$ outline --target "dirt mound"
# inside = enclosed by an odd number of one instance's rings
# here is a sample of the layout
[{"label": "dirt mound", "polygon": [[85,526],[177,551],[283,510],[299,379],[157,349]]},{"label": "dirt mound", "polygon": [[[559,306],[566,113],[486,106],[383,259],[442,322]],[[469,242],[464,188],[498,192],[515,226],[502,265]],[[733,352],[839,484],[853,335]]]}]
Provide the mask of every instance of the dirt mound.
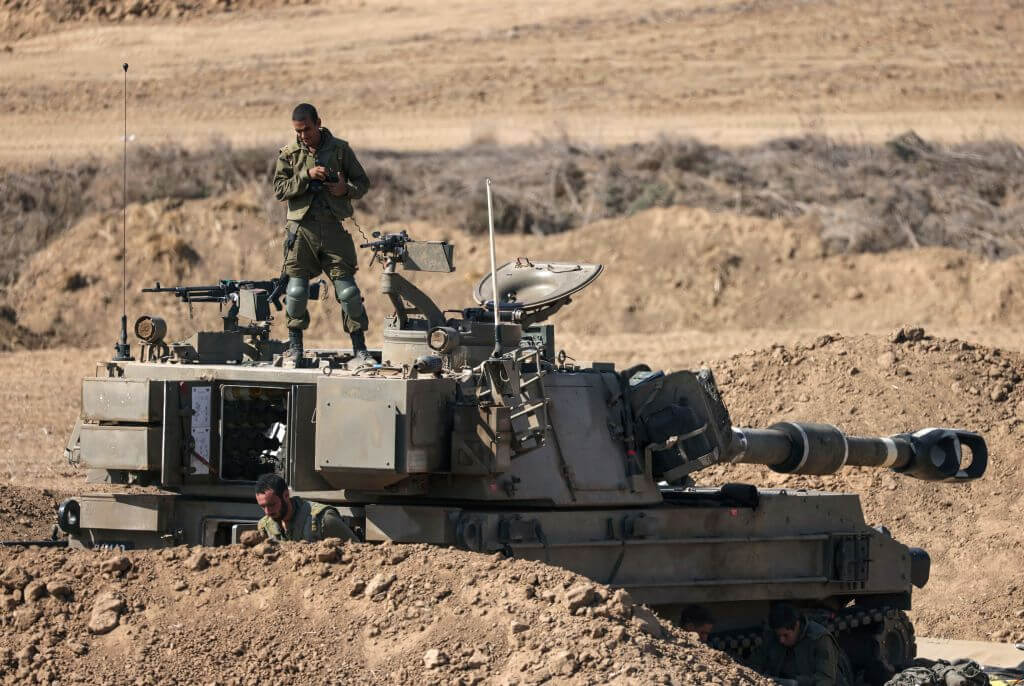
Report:
[{"label": "dirt mound", "polygon": [[521,684],[562,683],[762,684],[767,682],[634,604],[627,593],[602,587],[567,572],[540,564],[424,546],[323,543],[206,549],[177,548],[113,556],[83,551],[0,550],[0,617],[6,629],[0,639],[0,674],[20,681],[32,675],[72,682],[107,681],[115,668],[120,682],[249,684],[273,674],[278,682]]},{"label": "dirt mound", "polygon": [[88,22],[102,22],[115,23],[150,18],[173,19],[179,20],[219,13],[257,9],[287,5],[311,4],[312,0],[59,0],[3,0],[0,6],[0,36],[15,40],[39,34],[60,26]]},{"label": "dirt mound", "polygon": [[[188,312],[170,296],[141,294],[140,289],[160,281],[165,285],[210,283],[226,278],[272,278],[280,274],[280,234],[266,225],[258,198],[242,194],[230,200],[183,203],[165,200],[129,208],[127,244],[127,282],[129,326],[142,311],[166,313],[174,326],[171,336],[186,338],[199,323],[189,321]],[[121,312],[122,218],[119,211],[85,219],[56,241],[34,255],[6,296],[10,302],[18,303],[18,322],[34,332],[54,331],[49,344],[105,344],[117,337],[118,319],[103,325],[110,312]],[[196,307],[193,312],[206,326],[218,327],[219,309],[214,305]],[[34,287],[29,283],[30,274],[43,277]],[[69,252],[74,244],[84,247],[82,252]],[[55,261],[45,266],[46,259]]]},{"label": "dirt mound", "polygon": [[[576,230],[548,236],[507,234],[498,241],[501,261],[522,257],[602,262],[608,268],[599,280],[553,320],[586,345],[590,336],[613,334],[642,334],[686,329],[710,331],[763,329],[819,332],[823,330],[880,331],[913,320],[927,326],[987,326],[1024,316],[1024,286],[1019,257],[992,262],[946,248],[828,257],[813,218],[769,220],[676,207],[648,210],[628,218],[596,222]],[[252,184],[222,198],[190,201],[160,201],[129,207],[128,262],[128,309],[131,319],[146,311],[167,317],[172,340],[188,337],[195,328],[220,326],[216,307],[195,306],[193,322],[172,297],[140,294],[139,289],[155,282],[201,284],[225,278],[269,278],[280,273],[281,229],[265,222],[266,208],[260,187]],[[34,332],[56,331],[50,344],[109,345],[115,336],[121,301],[121,213],[115,211],[86,218],[24,263],[20,277],[7,293],[7,302],[17,310],[19,324]],[[448,239],[456,244],[457,271],[451,275],[410,274],[444,307],[472,306],[471,290],[488,268],[487,250],[481,236],[421,223],[382,225],[361,220],[364,230],[408,228],[417,239]],[[335,303],[325,290],[326,302],[313,303],[311,340],[344,341]],[[392,310],[377,290],[376,271],[367,270],[367,252],[362,251],[359,278],[374,323]],[[370,341],[379,340],[379,326],[373,325]],[[349,222],[352,235],[360,242],[360,232]]]},{"label": "dirt mound", "polygon": [[27,540],[43,540],[49,538],[55,524],[55,514],[59,497],[49,490],[0,485],[0,541]]},{"label": "dirt mound", "polygon": [[10,283],[20,270],[25,260],[68,230],[84,217],[120,209],[125,190],[128,203],[144,203],[159,199],[178,204],[187,200],[220,196],[240,189],[266,175],[270,159],[268,151],[237,151],[222,143],[212,142],[201,151],[193,153],[174,145],[150,147],[142,146],[131,151],[131,167],[126,189],[122,189],[122,160],[86,157],[73,164],[58,164],[54,162],[30,169],[6,169],[0,172],[0,188],[7,190],[0,199],[0,286]]},{"label": "dirt mound", "polygon": [[[778,140],[731,150],[689,139],[611,147],[588,146],[564,139],[535,146],[505,147],[482,145],[430,153],[361,152],[375,188],[357,204],[361,214],[380,222],[423,221],[479,234],[487,228],[487,215],[481,180],[489,175],[495,179],[496,227],[502,231],[545,235],[577,228],[604,219],[623,219],[653,207],[684,206],[762,218],[808,217],[814,224],[827,254],[879,252],[905,247],[944,246],[999,259],[1024,250],[1024,149],[1012,142],[986,141],[944,147],[908,133],[883,146],[845,144],[814,136]],[[11,189],[0,201],[0,274],[16,275],[25,259],[84,218],[121,206],[121,160],[87,158],[74,163],[0,172],[0,186]],[[127,197],[133,204],[161,200],[172,203],[205,198],[225,200],[251,186],[265,212],[261,219],[274,227],[284,225],[284,207],[271,196],[273,149],[234,149],[222,142],[214,142],[194,153],[176,145],[132,149]]]},{"label": "dirt mound", "polygon": [[473,193],[488,169],[494,178],[498,197],[496,225],[501,230],[547,234],[585,225],[597,219],[630,216],[647,208],[680,205],[766,218],[811,215],[820,221],[822,239],[829,253],[883,251],[901,247],[950,246],[996,258],[1018,253],[1024,248],[1024,149],[1012,142],[993,141],[942,147],[909,132],[882,146],[845,144],[815,136],[773,140],[761,145],[727,149],[693,140],[669,140],[609,148],[594,148],[569,141],[550,141],[541,146],[509,149],[482,146],[454,152],[374,156],[377,187],[362,204],[387,222],[417,218],[479,232],[486,228],[486,204],[481,193]]},{"label": "dirt mound", "polygon": [[1019,564],[1024,535],[1018,521],[1024,502],[1024,458],[1018,449],[1024,433],[1024,354],[931,337],[915,327],[906,327],[888,337],[827,335],[806,343],[771,348],[729,358],[713,365],[735,425],[764,427],[781,420],[830,422],[855,435],[888,435],[937,425],[979,431],[989,443],[990,463],[986,475],[978,481],[958,485],[916,481],[889,471],[852,468],[832,477],[787,476],[749,465],[699,472],[700,482],[746,481],[764,486],[852,491],[861,494],[868,523],[884,525],[904,544],[926,548],[932,558],[931,579],[925,589],[915,592],[912,617],[920,635],[1024,640],[1024,627],[1017,613],[1024,608],[1024,573]]}]

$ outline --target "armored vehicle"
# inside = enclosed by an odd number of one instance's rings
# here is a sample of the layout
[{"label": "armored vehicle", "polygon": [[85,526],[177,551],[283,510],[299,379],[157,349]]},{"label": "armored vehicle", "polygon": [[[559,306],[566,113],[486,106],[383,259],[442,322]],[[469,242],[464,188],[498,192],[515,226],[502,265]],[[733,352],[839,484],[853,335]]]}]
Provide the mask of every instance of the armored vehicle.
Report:
[{"label": "armored vehicle", "polygon": [[63,503],[58,521],[73,545],[140,547],[228,544],[259,519],[252,483],[264,472],[279,473],[302,496],[336,505],[361,541],[421,542],[545,561],[629,592],[673,620],[687,604],[703,604],[715,617],[714,645],[740,653],[756,643],[771,602],[787,598],[833,626],[856,666],[902,667],[915,653],[913,631],[904,612],[911,608],[911,591],[929,580],[929,556],[866,524],[856,494],[758,488],[743,484],[697,488],[693,476],[711,465],[749,463],[787,474],[825,475],[850,466],[893,470],[908,478],[957,483],[982,476],[987,460],[985,440],[972,432],[936,428],[885,437],[853,437],[828,424],[785,422],[766,428],[733,427],[710,370],[662,372],[641,365],[622,370],[607,362],[577,362],[558,350],[551,316],[602,274],[602,265],[520,258],[493,271],[477,285],[474,306],[445,310],[398,271],[453,272],[453,246],[445,242],[415,241],[404,233],[380,235],[366,246],[383,266],[380,287],[393,305],[373,367],[352,368],[347,350],[312,350],[296,369],[281,365],[282,344],[270,338],[271,306],[281,282],[225,281],[210,286],[162,288],[189,304],[209,302],[227,305],[223,330],[199,332],[184,341],[168,342],[164,320],[146,314],[136,321],[137,359],[105,362],[82,385],[82,415],[68,447],[69,458],[87,468],[90,481],[111,484],[107,493],[91,492]]}]

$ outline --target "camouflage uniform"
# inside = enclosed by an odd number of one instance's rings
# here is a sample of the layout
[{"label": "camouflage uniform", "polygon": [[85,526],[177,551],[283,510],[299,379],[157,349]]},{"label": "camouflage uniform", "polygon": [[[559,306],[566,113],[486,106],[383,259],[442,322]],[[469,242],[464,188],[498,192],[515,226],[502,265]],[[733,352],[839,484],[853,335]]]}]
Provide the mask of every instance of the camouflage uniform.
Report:
[{"label": "camouflage uniform", "polygon": [[769,631],[759,650],[752,658],[750,666],[757,671],[771,677],[792,680],[799,686],[849,686],[845,675],[840,668],[840,649],[833,634],[817,622],[803,619],[801,632],[794,647],[780,645],[773,631]]},{"label": "camouflage uniform", "polygon": [[293,516],[285,529],[280,523],[269,516],[262,517],[257,524],[257,530],[267,538],[276,541],[317,541],[332,537],[355,541],[355,535],[342,519],[336,508],[292,495]]},{"label": "camouflage uniform", "polygon": [[[343,327],[350,334],[368,330],[368,320],[354,276],[358,266],[354,241],[341,222],[353,214],[351,200],[361,198],[370,187],[370,181],[347,142],[334,137],[327,128],[321,128],[321,142],[315,153],[298,140],[280,150],[276,165],[274,180],[275,197],[288,203],[287,230],[296,237],[291,245],[286,247],[284,271],[292,279],[286,296],[288,329],[304,330],[309,326],[305,289],[294,279],[309,280],[324,271],[333,282],[336,298],[341,306]],[[344,175],[348,192],[341,196],[331,195],[325,187],[317,190],[319,183],[309,178],[308,171],[318,165]]]}]

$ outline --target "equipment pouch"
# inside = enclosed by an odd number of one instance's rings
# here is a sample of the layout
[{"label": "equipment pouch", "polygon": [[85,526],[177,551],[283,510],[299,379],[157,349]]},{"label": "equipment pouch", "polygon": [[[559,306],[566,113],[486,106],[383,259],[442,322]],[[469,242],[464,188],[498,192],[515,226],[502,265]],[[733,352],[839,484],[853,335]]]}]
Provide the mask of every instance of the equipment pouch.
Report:
[{"label": "equipment pouch", "polygon": [[293,228],[289,225],[286,226],[286,234],[283,251],[286,260],[297,238],[297,230]]},{"label": "equipment pouch", "polygon": [[953,664],[946,666],[936,665],[932,668],[940,678],[940,682],[945,686],[988,686],[990,680],[978,663],[972,660],[962,660],[956,660]]}]

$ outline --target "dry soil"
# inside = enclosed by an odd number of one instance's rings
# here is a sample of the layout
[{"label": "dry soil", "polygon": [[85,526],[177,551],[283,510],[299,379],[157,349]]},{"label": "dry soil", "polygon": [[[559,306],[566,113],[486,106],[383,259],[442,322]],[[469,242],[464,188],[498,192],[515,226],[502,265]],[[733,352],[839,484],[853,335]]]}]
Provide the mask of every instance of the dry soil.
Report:
[{"label": "dry soil", "polygon": [[445,684],[704,684],[757,685],[769,683],[681,631],[662,622],[623,591],[612,591],[564,571],[538,564],[425,546],[343,545],[336,539],[315,545],[291,544],[206,550],[179,548],[112,556],[82,551],[56,555],[33,549],[0,549],[0,623],[0,675],[7,682],[178,684],[336,683]]},{"label": "dry soil", "polygon": [[[118,149],[122,132],[122,62],[130,63],[131,111],[129,133],[139,142],[181,141],[199,147],[215,134],[239,144],[284,144],[291,107],[302,99],[317,103],[329,124],[361,147],[437,149],[483,140],[520,144],[564,132],[591,143],[631,142],[673,132],[732,145],[810,130],[856,140],[883,140],[911,127],[928,138],[1022,137],[1024,13],[1019,0],[887,2],[883,0],[678,0],[674,2],[592,0],[564,3],[397,0],[387,3],[327,0],[308,6],[256,1],[231,3],[259,9],[235,12],[186,12],[185,20],[164,18],[171,7],[206,6],[223,3],[110,0],[105,6],[145,5],[156,10],[157,18],[56,23],[39,11],[43,0],[5,0],[0,26],[28,23],[27,38],[12,27],[0,52],[0,157],[16,161]],[[76,0],[75,8],[102,3]]]}]

